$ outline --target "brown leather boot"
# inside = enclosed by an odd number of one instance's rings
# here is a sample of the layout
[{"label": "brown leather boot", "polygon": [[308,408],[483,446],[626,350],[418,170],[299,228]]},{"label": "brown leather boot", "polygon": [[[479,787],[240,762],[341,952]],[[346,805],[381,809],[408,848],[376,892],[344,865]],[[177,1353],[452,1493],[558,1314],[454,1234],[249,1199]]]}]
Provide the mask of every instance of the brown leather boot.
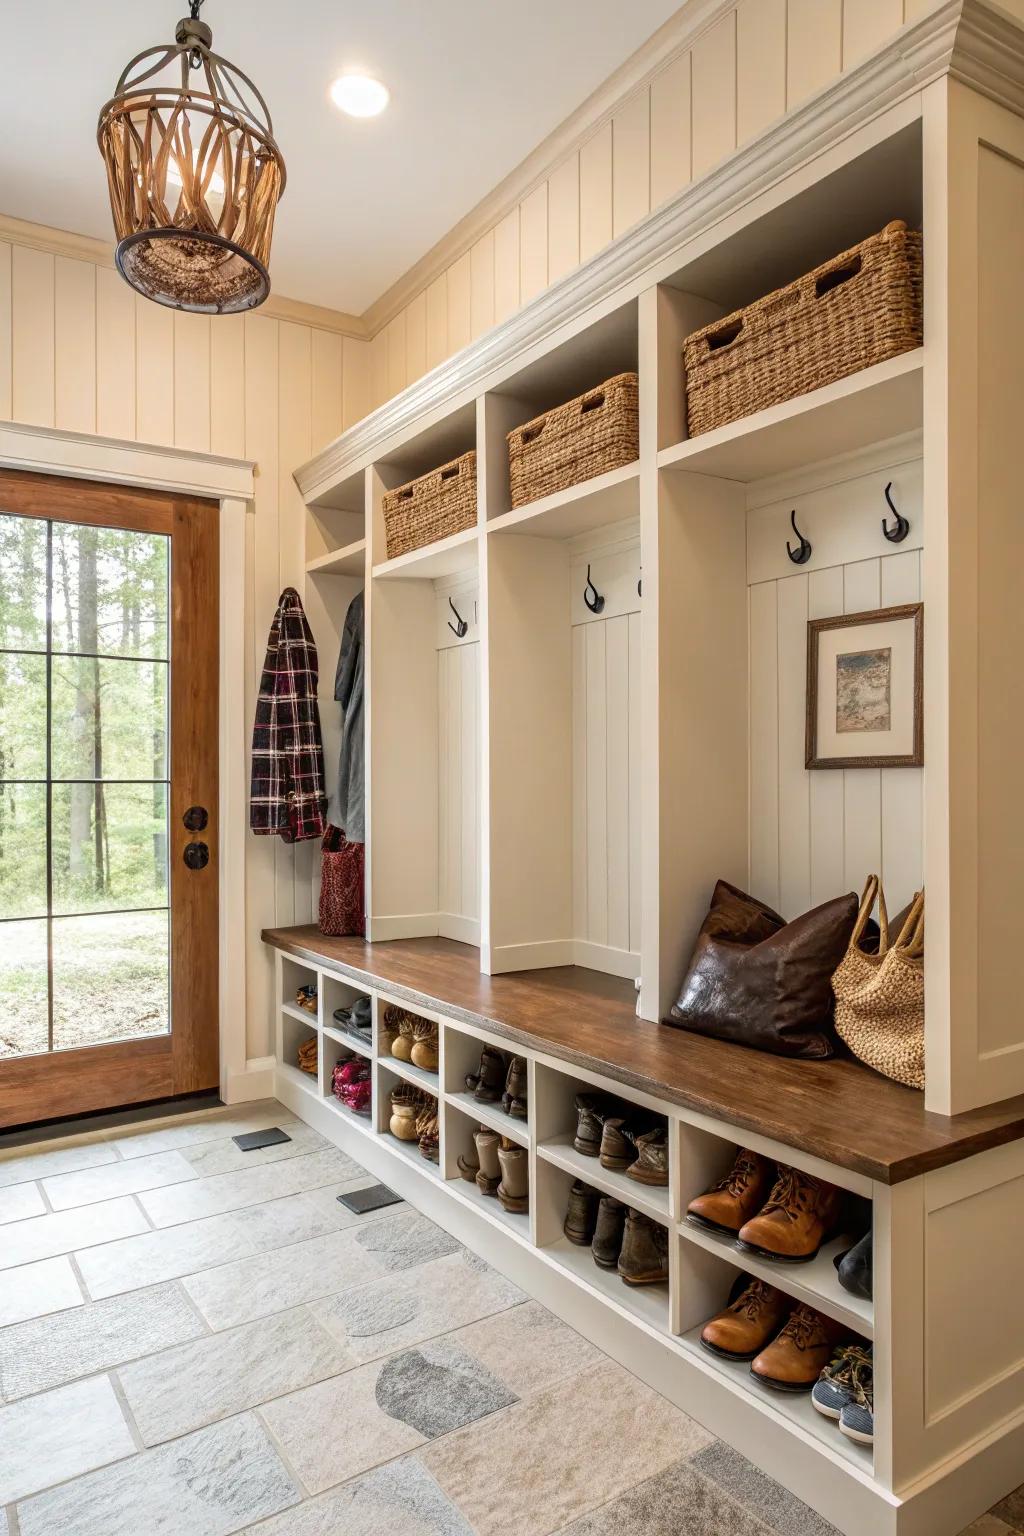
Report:
[{"label": "brown leather boot", "polygon": [[784,1391],[797,1392],[811,1390],[839,1344],[849,1339],[849,1332],[837,1323],[802,1303],[796,1307],[780,1333],[751,1363],[751,1374],[765,1385]]},{"label": "brown leather boot", "polygon": [[524,1213],[529,1210],[529,1181],[528,1174],[529,1160],[527,1150],[513,1143],[503,1143],[497,1150],[502,1179],[497,1188],[497,1196],[504,1209],[509,1212]]},{"label": "brown leather boot", "polygon": [[507,1069],[505,1059],[502,1054],[488,1044],[482,1049],[479,1074],[466,1074],[465,1081],[467,1089],[473,1092],[476,1099],[481,1102],[500,1102],[503,1093]]},{"label": "brown leather boot", "polygon": [[502,1101],[502,1108],[511,1117],[526,1121],[527,1117],[527,1064],[525,1058],[513,1056],[509,1064]]},{"label": "brown leather boot", "polygon": [[687,1219],[704,1227],[736,1235],[740,1229],[762,1206],[770,1190],[775,1166],[757,1153],[740,1148],[729,1173],[708,1191],[692,1200],[687,1207]]},{"label": "brown leather boot", "polygon": [[654,1187],[666,1187],[669,1181],[668,1162],[668,1135],[666,1127],[658,1127],[636,1138],[637,1159],[626,1170],[627,1176],[641,1184]]},{"label": "brown leather boot", "polygon": [[713,1353],[736,1360],[751,1360],[776,1336],[792,1309],[793,1301],[778,1290],[759,1279],[752,1279],[729,1306],[706,1323],[700,1335],[700,1344]]},{"label": "brown leather boot", "polygon": [[574,1100],[578,1119],[574,1142],[574,1149],[585,1155],[596,1157],[600,1155],[604,1121],[615,1112],[615,1103],[607,1094],[595,1093],[579,1093]]},{"label": "brown leather boot", "polygon": [[627,1212],[622,1248],[618,1262],[618,1271],[625,1284],[636,1286],[659,1283],[668,1280],[668,1234],[664,1227],[637,1211],[630,1208]]},{"label": "brown leather boot", "polygon": [[570,1189],[563,1231],[569,1241],[579,1246],[589,1246],[593,1240],[596,1228],[600,1198],[599,1192],[591,1188],[579,1180],[575,1180]]},{"label": "brown leather boot", "polygon": [[592,1242],[592,1255],[597,1266],[608,1270],[617,1270],[623,1243],[626,1209],[625,1205],[613,1197],[606,1195],[600,1198],[595,1229]]},{"label": "brown leather boot", "polygon": [[501,1169],[498,1157],[500,1139],[497,1133],[488,1129],[482,1128],[473,1134],[479,1166],[476,1176],[477,1185],[483,1195],[496,1196],[501,1177]]},{"label": "brown leather boot", "polygon": [[471,1142],[465,1154],[460,1154],[457,1160],[458,1171],[463,1179],[471,1183],[475,1183],[480,1169],[479,1162],[475,1146],[475,1142]]},{"label": "brown leather boot", "polygon": [[843,1198],[841,1191],[827,1182],[780,1164],[777,1179],[767,1202],[759,1213],[744,1223],[738,1234],[738,1242],[743,1247],[783,1262],[808,1262],[815,1257],[822,1243],[834,1231],[841,1213]]}]

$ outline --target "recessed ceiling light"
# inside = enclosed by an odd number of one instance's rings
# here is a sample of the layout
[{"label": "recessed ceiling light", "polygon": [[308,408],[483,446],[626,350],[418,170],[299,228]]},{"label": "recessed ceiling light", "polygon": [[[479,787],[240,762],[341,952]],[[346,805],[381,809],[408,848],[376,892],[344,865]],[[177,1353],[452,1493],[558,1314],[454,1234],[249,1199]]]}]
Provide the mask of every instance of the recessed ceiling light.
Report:
[{"label": "recessed ceiling light", "polygon": [[390,99],[389,90],[379,81],[367,76],[356,74],[345,74],[335,80],[330,89],[331,98],[336,106],[350,116],[361,118],[379,115],[386,107]]}]

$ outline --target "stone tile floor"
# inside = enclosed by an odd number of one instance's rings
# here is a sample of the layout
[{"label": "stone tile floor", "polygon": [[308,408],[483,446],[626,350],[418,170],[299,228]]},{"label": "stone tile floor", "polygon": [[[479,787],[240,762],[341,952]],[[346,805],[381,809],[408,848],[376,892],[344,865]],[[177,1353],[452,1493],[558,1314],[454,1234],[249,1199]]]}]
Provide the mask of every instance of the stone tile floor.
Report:
[{"label": "stone tile floor", "polygon": [[[739,1536],[830,1536],[824,1521],[406,1204],[357,1219],[337,1203],[336,1194],[374,1180],[356,1163],[273,1103],[142,1124],[0,1153],[0,1536],[224,1536],[243,1531],[269,1536]],[[971,1536],[1024,1532],[1024,1487],[971,1527]],[[286,1125],[292,1141],[260,1152],[239,1153],[230,1136],[272,1124]]]}]

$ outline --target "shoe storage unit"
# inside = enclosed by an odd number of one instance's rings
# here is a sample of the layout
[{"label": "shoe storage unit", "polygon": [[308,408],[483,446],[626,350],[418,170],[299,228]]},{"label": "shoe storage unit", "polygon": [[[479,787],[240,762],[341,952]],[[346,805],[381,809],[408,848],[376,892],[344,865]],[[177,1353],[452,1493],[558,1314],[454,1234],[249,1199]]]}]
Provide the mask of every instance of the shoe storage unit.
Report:
[{"label": "shoe storage unit", "polygon": [[[296,475],[307,505],[307,599],[322,659],[330,657],[353,590],[366,591],[368,941],[321,938],[313,928],[275,930],[280,1098],[852,1536],[951,1536],[1018,1483],[1024,1459],[1024,1329],[1017,1300],[1024,1159],[1024,1034],[1014,959],[1024,919],[1019,783],[1024,713],[1017,402],[1024,397],[1024,308],[1017,297],[1024,246],[1024,37],[1003,12],[979,3],[937,5],[895,41],[486,336],[345,434]],[[739,884],[789,917],[862,884],[880,870],[893,910],[927,887],[926,1094],[900,1088],[850,1061],[789,1062],[661,1027],[717,877]],[[688,439],[683,339],[875,234],[896,218],[924,232],[924,345]],[[808,621],[923,601],[925,767],[809,771],[803,765]],[[847,1440],[799,1394],[774,1393],[697,1341],[742,1272],[763,1278],[874,1344],[875,1446]],[[811,1263],[778,1266],[684,1220],[687,1202],[724,1173],[741,1145],[872,1201],[875,1300],[864,1303],[836,1283],[834,1237]],[[639,375],[639,458],[513,509],[506,437],[543,413],[630,371]],[[632,1288],[563,1236],[566,1202],[574,1177],[627,1203],[667,1231],[668,1282]],[[668,1117],[669,1187],[642,1186],[574,1150],[573,1099],[593,1087]],[[435,543],[388,560],[382,512],[384,492],[475,449],[477,523]],[[373,1116],[361,1118],[331,1098],[332,1012],[349,985],[374,999]],[[529,1151],[529,1212],[508,1212],[459,1174],[481,1125]],[[528,1119],[476,1102],[463,1081],[485,1043],[528,1060]],[[439,1023],[439,1063],[429,1082],[381,1052],[381,1011],[391,1001]],[[408,1079],[438,1099],[439,1163],[388,1133],[389,1090]],[[320,1036],[319,1082],[294,1067],[297,1044]],[[320,1018],[295,1013],[295,989],[317,984]],[[887,540],[888,496],[911,525],[899,544]],[[794,516],[811,554],[793,564]]]}]

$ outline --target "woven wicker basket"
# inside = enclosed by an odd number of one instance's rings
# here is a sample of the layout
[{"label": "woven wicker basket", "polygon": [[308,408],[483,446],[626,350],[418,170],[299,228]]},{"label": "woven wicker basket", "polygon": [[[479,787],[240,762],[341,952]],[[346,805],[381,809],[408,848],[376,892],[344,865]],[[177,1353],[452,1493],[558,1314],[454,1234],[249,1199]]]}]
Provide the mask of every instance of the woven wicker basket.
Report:
[{"label": "woven wicker basket", "polygon": [[636,373],[624,373],[607,380],[604,384],[526,423],[508,434],[509,466],[512,505],[513,509],[634,461],[639,453],[638,404],[638,381]]},{"label": "woven wicker basket", "polygon": [[477,517],[477,497],[476,452],[470,451],[460,457],[404,485],[386,492],[382,500],[387,558],[392,558],[426,546],[475,525]]},{"label": "woven wicker basket", "polygon": [[694,437],[736,419],[810,391],[919,346],[922,342],[922,235],[897,221],[789,285],[688,336],[683,347],[689,436]]}]

